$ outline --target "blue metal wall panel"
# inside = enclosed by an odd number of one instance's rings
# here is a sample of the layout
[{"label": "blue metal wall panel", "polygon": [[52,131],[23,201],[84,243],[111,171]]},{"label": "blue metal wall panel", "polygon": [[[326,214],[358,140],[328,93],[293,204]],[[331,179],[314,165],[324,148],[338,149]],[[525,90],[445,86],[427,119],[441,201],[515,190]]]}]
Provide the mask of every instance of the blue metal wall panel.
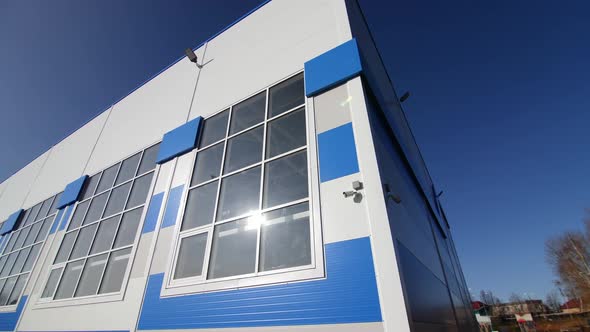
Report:
[{"label": "blue metal wall panel", "polygon": [[64,209],[60,209],[57,214],[50,229],[49,235],[50,234],[52,234],[56,231],[60,221],[64,213]]},{"label": "blue metal wall panel", "polygon": [[63,331],[57,330],[48,330],[38,331],[40,330],[30,331],[20,330],[17,332],[129,332],[129,330],[67,330]]},{"label": "blue metal wall panel", "polygon": [[160,193],[153,195],[150,201],[148,209],[143,226],[142,233],[148,233],[154,231],[158,220],[158,216],[162,205],[164,193],[160,191]]},{"label": "blue metal wall panel", "polygon": [[156,163],[161,164],[187,152],[195,148],[202,122],[202,117],[198,117],[170,131],[164,135],[160,146]]},{"label": "blue metal wall panel", "polygon": [[58,229],[60,231],[65,229],[68,222],[71,214],[74,209],[74,205],[70,205],[65,208],[64,214],[61,221],[60,225]]},{"label": "blue metal wall panel", "polygon": [[358,75],[362,72],[362,66],[356,40],[352,39],[320,55],[304,64],[305,72],[305,87],[306,95],[310,97],[318,94],[344,82]]},{"label": "blue metal wall panel", "polygon": [[77,201],[80,194],[84,186],[85,182],[89,175],[84,175],[69,184],[65,187],[62,196],[61,194],[60,200],[57,206],[58,210]]},{"label": "blue metal wall panel", "polygon": [[6,312],[0,313],[0,331],[14,331],[17,323],[22,313],[28,298],[28,296],[24,295],[26,296],[22,296],[18,304],[17,308],[15,312]]},{"label": "blue metal wall panel", "polygon": [[0,229],[0,235],[4,235],[13,231],[16,225],[16,224],[20,217],[23,212],[23,208],[11,214],[8,218],[2,225]]},{"label": "blue metal wall panel", "polygon": [[181,185],[171,189],[167,201],[166,208],[163,219],[162,223],[161,228],[163,228],[175,225],[178,213],[184,187],[185,186]]},{"label": "blue metal wall panel", "polygon": [[138,326],[140,330],[169,329],[186,329],[273,326],[306,325],[373,322],[382,321],[369,237],[356,239],[325,245],[326,265],[326,278],[296,283],[256,287],[225,291],[161,298],[160,294],[164,273],[150,275]]},{"label": "blue metal wall panel", "polygon": [[343,125],[319,134],[318,139],[320,181],[324,182],[359,172],[355,140],[352,127],[352,123],[348,123]]}]

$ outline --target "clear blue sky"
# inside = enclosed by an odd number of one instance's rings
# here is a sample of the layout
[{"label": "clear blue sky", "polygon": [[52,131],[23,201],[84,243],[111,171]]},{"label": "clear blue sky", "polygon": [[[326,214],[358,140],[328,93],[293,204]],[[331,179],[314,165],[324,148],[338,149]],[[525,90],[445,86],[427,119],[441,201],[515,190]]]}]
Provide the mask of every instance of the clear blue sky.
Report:
[{"label": "clear blue sky", "polygon": [[[412,96],[404,106],[435,183],[445,191],[443,197],[469,286],[476,295],[480,289],[489,289],[505,299],[512,292],[527,293],[534,297],[543,297],[552,287],[553,276],[544,259],[544,241],[548,236],[567,229],[578,228],[590,203],[590,136],[587,128],[590,123],[590,4],[582,1],[522,3],[504,0],[490,3],[461,1],[451,4],[438,1],[385,1],[361,0],[389,71],[399,92],[411,90]],[[210,2],[182,0],[150,2],[138,1],[16,1],[0,1],[0,156],[0,182],[151,76],[181,56],[184,48],[195,46],[257,5],[261,0],[241,0]]]}]

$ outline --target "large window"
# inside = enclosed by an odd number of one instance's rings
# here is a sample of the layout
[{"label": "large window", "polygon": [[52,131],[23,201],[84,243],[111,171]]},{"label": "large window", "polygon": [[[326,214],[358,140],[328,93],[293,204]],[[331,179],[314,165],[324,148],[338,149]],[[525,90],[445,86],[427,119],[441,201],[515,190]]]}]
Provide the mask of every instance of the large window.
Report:
[{"label": "large window", "polygon": [[0,257],[0,306],[5,306],[16,305],[25,286],[29,275],[32,270],[55,218],[57,210],[56,207],[60,197],[60,193],[30,208],[24,212],[18,223],[16,230],[4,236],[2,243],[2,254]]},{"label": "large window", "polygon": [[119,292],[126,276],[130,259],[137,236],[143,210],[152,181],[158,149],[157,144],[114,165],[91,177],[87,181],[81,197],[70,220],[41,297],[46,300],[58,300],[93,296],[99,294],[110,294]]},{"label": "large window", "polygon": [[243,101],[205,120],[204,126],[196,156],[177,241],[170,282],[184,284],[254,276],[292,269],[299,269],[312,266],[312,228],[309,209],[308,150],[303,74],[298,74]]}]

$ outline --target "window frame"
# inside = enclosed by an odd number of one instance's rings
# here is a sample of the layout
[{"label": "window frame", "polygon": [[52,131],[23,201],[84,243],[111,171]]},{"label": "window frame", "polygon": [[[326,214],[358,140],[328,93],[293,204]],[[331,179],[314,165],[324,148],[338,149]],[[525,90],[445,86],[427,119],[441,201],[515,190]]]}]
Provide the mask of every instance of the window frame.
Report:
[{"label": "window frame", "polygon": [[[23,269],[35,245],[40,245],[39,250],[30,270],[26,272],[22,272],[11,275],[10,272],[7,276],[1,278],[7,280],[14,277],[18,277],[9,295],[8,302],[11,296],[19,276],[27,275],[25,282],[21,290],[16,304],[0,306],[0,312],[13,312],[18,306],[25,291],[31,280],[33,273],[39,262],[48,238],[49,238],[51,229],[53,226],[59,213],[59,209],[51,210],[62,195],[62,191],[44,200],[32,205],[24,211],[18,223],[19,228],[5,235],[4,239],[0,244],[0,256],[8,256],[15,252],[19,253],[27,248],[30,248],[27,257],[23,263]],[[21,229],[30,228],[39,223],[41,224],[33,243],[25,246],[24,242],[18,250],[12,250],[5,253],[6,248],[14,234],[18,231],[20,236]],[[35,241],[44,227],[42,224],[47,220],[51,220],[50,225],[44,238],[36,242]],[[51,198],[51,201],[46,216],[37,220],[42,208],[42,204]],[[34,217],[32,222],[25,225],[29,216],[27,212],[35,208],[38,204],[40,206],[36,216]],[[18,255],[13,264],[12,269],[18,259]],[[29,232],[24,240],[29,236]]]},{"label": "window frame", "polygon": [[[186,176],[187,187],[183,192],[167,259],[167,264],[161,291],[162,296],[171,296],[189,293],[213,291],[242,287],[264,285],[274,283],[291,282],[325,277],[324,257],[319,196],[319,173],[317,155],[317,142],[315,130],[315,120],[312,98],[307,98],[304,94],[304,102],[270,118],[270,90],[277,85],[304,73],[300,70],[265,87],[208,116],[205,120],[227,111],[229,112],[224,137],[203,147],[198,147],[190,152],[190,168]],[[253,213],[247,213],[217,221],[217,215],[220,201],[222,180],[236,174],[260,167],[259,209],[255,214],[262,214],[307,202],[309,216],[311,263],[306,265],[259,272],[262,229],[258,225],[256,251],[256,260],[254,272],[226,277],[206,279],[211,262],[212,242],[216,226],[232,222],[249,217]],[[308,195],[304,198],[270,207],[264,208],[265,165],[279,159],[297,154],[306,150],[306,156]],[[293,114],[302,109],[305,116],[305,145],[268,157],[266,149],[269,124],[282,118]],[[228,143],[230,139],[261,126],[264,127],[262,145],[262,155],[259,161],[224,174]],[[217,182],[217,187],[213,221],[209,224],[182,231],[181,229],[189,193],[193,189]],[[181,243],[183,239],[208,232],[201,275],[197,276],[174,279],[176,273]],[[261,93],[266,91],[265,115],[264,120],[230,135],[233,106]],[[223,144],[223,154],[220,166],[220,175],[213,179],[196,183],[191,185],[192,178],[198,153],[218,144]]]},{"label": "window frame", "polygon": [[[141,150],[132,153],[98,171],[90,177],[100,174],[99,178],[94,189],[95,193],[81,201],[77,201],[69,216],[61,238],[53,240],[57,244],[52,250],[47,266],[39,277],[43,282],[39,283],[38,296],[34,309],[62,307],[76,305],[120,301],[124,299],[142,232],[143,225],[160,170],[160,165],[156,164],[154,168],[132,177],[120,183],[116,184],[123,162],[141,152],[140,159],[134,171],[139,171],[146,150],[161,143],[161,139],[150,144]],[[90,202],[103,193],[108,192],[108,196],[101,213],[106,211],[112,191],[117,188],[127,184],[132,183],[123,206],[123,210],[107,216],[102,216],[98,219],[85,225],[83,223],[90,207],[90,203],[84,214],[81,224],[68,233],[68,231],[78,206],[86,201]],[[111,253],[131,248],[127,264],[119,292],[98,293],[104,277]],[[103,267],[97,289],[97,294],[74,297],[79,285],[88,259],[99,256],[108,253],[107,260]],[[142,211],[134,239],[132,243],[118,248],[112,248],[115,242],[120,229],[124,214],[131,212],[142,207]],[[77,278],[72,297],[61,299],[54,299],[68,264],[79,262],[84,260],[84,265]],[[116,230],[113,236],[110,249],[105,250],[94,253],[90,253],[97,236],[101,223],[115,216],[119,217]],[[152,176],[145,202],[134,207],[126,208],[132,192],[135,181],[151,172]],[[94,224],[97,225],[91,242],[86,255],[75,259],[69,259],[81,230]],[[77,231],[78,232],[69,251],[68,257],[65,261],[55,264],[56,259],[66,234]],[[99,192],[97,190],[104,171],[118,164],[117,172],[112,184],[109,188]],[[61,268],[55,289],[50,297],[41,297],[49,280],[52,271]]]}]

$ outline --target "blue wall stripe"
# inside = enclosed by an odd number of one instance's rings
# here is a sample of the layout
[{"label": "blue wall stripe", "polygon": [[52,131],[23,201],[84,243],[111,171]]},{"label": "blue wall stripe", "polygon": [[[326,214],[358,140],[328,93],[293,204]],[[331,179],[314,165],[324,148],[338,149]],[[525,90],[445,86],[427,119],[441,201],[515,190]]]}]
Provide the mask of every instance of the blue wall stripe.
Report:
[{"label": "blue wall stripe", "polygon": [[150,201],[148,209],[143,226],[142,233],[146,233],[153,232],[155,229],[163,200],[164,192],[160,192],[160,193],[153,195]]},{"label": "blue wall stripe", "polygon": [[161,228],[163,228],[175,225],[175,224],[179,210],[180,203],[182,196],[184,185],[180,185],[170,190],[162,223]]},{"label": "blue wall stripe", "polygon": [[308,61],[304,64],[305,72],[305,90],[308,97],[314,96],[346,81],[358,75],[362,72],[362,66],[358,47],[355,39],[350,40]]},{"label": "blue wall stripe", "polygon": [[373,322],[382,321],[369,237],[328,244],[325,246],[327,278],[288,284],[256,287],[225,291],[161,298],[160,294],[164,273],[150,275],[138,326],[140,330],[217,328],[240,327],[306,325]]},{"label": "blue wall stripe", "polygon": [[28,298],[29,297],[25,295],[21,297],[21,298],[18,304],[17,308],[15,312],[4,312],[0,313],[0,331],[14,331],[17,323],[22,313]]},{"label": "blue wall stripe", "polygon": [[75,204],[74,204],[66,207],[65,210],[62,220],[58,229],[59,231],[64,230],[69,220],[71,214],[74,208]]},{"label": "blue wall stripe", "polygon": [[46,330],[38,331],[40,330],[30,331],[20,330],[17,332],[129,332],[129,330],[62,330]]},{"label": "blue wall stripe", "polygon": [[57,214],[54,220],[50,230],[49,234],[53,234],[56,231],[60,221],[63,215],[65,209],[60,209]]},{"label": "blue wall stripe", "polygon": [[324,132],[318,135],[319,164],[320,172],[320,181],[324,182],[359,172],[358,162],[355,141],[353,132],[352,123],[348,123]]}]

